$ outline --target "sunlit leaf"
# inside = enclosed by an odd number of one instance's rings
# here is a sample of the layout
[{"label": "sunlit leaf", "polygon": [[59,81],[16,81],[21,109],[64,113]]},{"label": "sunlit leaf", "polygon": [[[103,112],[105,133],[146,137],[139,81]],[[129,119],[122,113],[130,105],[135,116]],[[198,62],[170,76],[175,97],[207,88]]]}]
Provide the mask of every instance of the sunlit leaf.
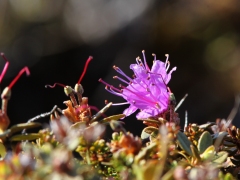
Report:
[{"label": "sunlit leaf", "polygon": [[28,123],[25,123],[17,124],[13,126],[9,129],[11,129],[11,132],[12,134],[16,132],[22,131],[23,129],[27,129],[34,128],[42,126],[42,124],[37,122],[32,122]]},{"label": "sunlit leaf", "polygon": [[180,131],[177,133],[177,142],[182,149],[188,154],[192,156],[192,152],[190,147],[191,143],[185,134]]},{"label": "sunlit leaf", "polygon": [[211,135],[208,131],[204,131],[206,132],[203,132],[198,141],[198,143],[197,147],[200,153],[200,154],[204,152],[208,147],[212,145],[213,141]]},{"label": "sunlit leaf", "polygon": [[10,139],[10,141],[21,141],[30,140],[34,140],[39,138],[42,137],[42,134],[36,133],[32,133],[28,134],[23,134],[12,136]]}]

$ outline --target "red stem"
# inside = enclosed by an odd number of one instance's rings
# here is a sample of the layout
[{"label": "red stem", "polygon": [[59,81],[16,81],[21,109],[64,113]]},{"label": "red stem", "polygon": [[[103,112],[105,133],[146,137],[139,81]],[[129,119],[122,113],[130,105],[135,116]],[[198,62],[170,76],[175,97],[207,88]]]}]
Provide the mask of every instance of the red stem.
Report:
[{"label": "red stem", "polygon": [[55,88],[56,86],[56,85],[64,87],[67,86],[61,83],[55,83],[52,85],[45,85],[45,88],[50,87],[51,88]]},{"label": "red stem", "polygon": [[24,67],[13,80],[8,87],[10,90],[12,87],[17,81],[24,72],[26,72],[27,76],[31,75],[30,74],[30,72],[28,68],[29,67]]},{"label": "red stem", "polygon": [[90,56],[89,57],[86,62],[84,68],[84,69],[78,81],[78,83],[79,85],[84,76],[86,72],[88,65],[93,58],[94,57]]},{"label": "red stem", "polygon": [[2,57],[6,62],[4,67],[0,76],[0,84],[8,68],[9,64],[9,62],[5,56],[4,53],[2,53],[0,54]]}]

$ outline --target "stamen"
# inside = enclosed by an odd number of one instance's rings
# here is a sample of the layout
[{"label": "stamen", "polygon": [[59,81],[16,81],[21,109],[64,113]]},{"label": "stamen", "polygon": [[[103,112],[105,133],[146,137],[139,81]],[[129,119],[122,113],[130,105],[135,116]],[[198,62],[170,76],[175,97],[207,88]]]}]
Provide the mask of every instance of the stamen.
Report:
[{"label": "stamen", "polygon": [[138,60],[138,56],[136,59],[136,63],[139,65],[140,65]]},{"label": "stamen", "polygon": [[141,99],[147,102],[155,105],[156,103],[157,102],[153,102],[148,99],[147,99],[143,96],[141,96],[127,88],[128,87],[125,87],[120,84],[120,86],[119,84],[120,88],[124,88],[123,89],[128,91],[135,95]]},{"label": "stamen", "polygon": [[167,88],[170,93],[172,93],[172,92],[168,86]]},{"label": "stamen", "polygon": [[142,67],[144,68],[142,69],[146,69],[144,65],[143,64],[142,59],[141,61],[140,57],[137,57],[136,61],[137,60],[138,61],[138,65]]},{"label": "stamen", "polygon": [[164,68],[166,68],[166,72],[167,72],[170,66],[170,61],[167,61],[167,67]]},{"label": "stamen", "polygon": [[127,84],[131,84],[130,83],[121,78],[117,76],[114,76],[113,79],[117,79]]},{"label": "stamen", "polygon": [[90,62],[93,58],[94,57],[90,56],[89,57],[86,62],[84,68],[84,69],[78,81],[78,83],[79,85],[86,72],[88,66]]},{"label": "stamen", "polygon": [[5,56],[4,53],[2,53],[0,54],[5,61],[6,61],[4,67],[0,76],[0,84],[8,68],[9,64],[9,62]]},{"label": "stamen", "polygon": [[99,81],[100,82],[104,84],[112,89],[113,89],[121,93],[121,90],[120,90],[109,84],[104,81],[100,78]]},{"label": "stamen", "polygon": [[165,68],[168,61],[169,55],[169,54],[165,54],[166,58],[165,65]]},{"label": "stamen", "polygon": [[110,88],[109,90],[107,85],[105,88],[105,90],[106,90],[110,93],[115,94],[113,95],[121,96],[122,98],[122,94],[120,93],[118,93],[114,91]]},{"label": "stamen", "polygon": [[150,70],[147,64],[145,55],[145,51],[143,49],[142,52],[144,61],[145,69],[149,71],[150,71]]},{"label": "stamen", "polygon": [[24,72],[26,72],[27,76],[31,75],[30,74],[30,72],[28,68],[29,67],[24,67],[13,80],[8,87],[10,90],[12,87],[17,81]]},{"label": "stamen", "polygon": [[153,62],[157,61],[156,60],[156,54],[153,53],[152,55],[154,58]]},{"label": "stamen", "polygon": [[66,87],[67,86],[61,83],[55,83],[52,85],[45,85],[45,88],[49,88],[47,87],[51,88],[55,88],[56,86],[57,85],[62,87]]},{"label": "stamen", "polygon": [[114,65],[113,67],[117,72],[125,77],[130,81],[133,80],[125,74],[120,68]]}]

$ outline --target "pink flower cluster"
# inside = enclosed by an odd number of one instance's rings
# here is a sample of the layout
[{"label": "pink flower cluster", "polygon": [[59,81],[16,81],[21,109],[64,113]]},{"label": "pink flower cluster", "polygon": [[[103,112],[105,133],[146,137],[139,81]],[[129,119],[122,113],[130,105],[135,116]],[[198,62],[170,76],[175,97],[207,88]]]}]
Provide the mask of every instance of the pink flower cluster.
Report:
[{"label": "pink flower cluster", "polygon": [[151,69],[148,66],[146,60],[144,51],[142,51],[143,55],[143,63],[140,57],[136,58],[136,64],[131,64],[129,69],[132,69],[134,73],[134,78],[131,78],[124,73],[119,67],[114,66],[113,68],[120,74],[125,78],[117,77],[119,76],[114,76],[115,79],[118,79],[128,86],[119,85],[121,89],[118,89],[100,79],[99,81],[106,85],[106,90],[115,95],[123,97],[127,102],[121,104],[130,104],[130,106],[122,112],[127,116],[128,116],[135,112],[136,110],[140,109],[140,112],[135,116],[139,119],[143,119],[151,117],[155,117],[167,110],[169,102],[169,94],[167,86],[168,82],[170,81],[172,72],[176,70],[175,66],[169,73],[168,70],[171,64],[168,60],[168,54],[165,63],[159,60],[156,60],[156,56],[157,55],[153,54],[154,58],[153,65]]}]

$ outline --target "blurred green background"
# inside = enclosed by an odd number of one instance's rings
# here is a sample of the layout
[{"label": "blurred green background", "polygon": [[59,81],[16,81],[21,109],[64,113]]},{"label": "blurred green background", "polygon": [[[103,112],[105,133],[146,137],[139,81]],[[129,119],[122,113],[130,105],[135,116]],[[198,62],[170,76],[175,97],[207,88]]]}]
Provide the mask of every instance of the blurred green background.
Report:
[{"label": "blurred green background", "polygon": [[[22,77],[12,89],[12,96],[9,104],[8,113],[12,124],[23,122],[39,114],[49,111],[56,104],[64,110],[63,101],[68,99],[63,92],[63,88],[45,89],[45,84],[52,84],[56,82],[74,86],[82,72],[85,62],[90,54],[94,57],[82,82],[85,91],[83,95],[89,97],[89,104],[100,108],[104,106],[104,100],[123,103],[123,99],[110,94],[104,90],[104,85],[98,82],[99,77],[116,86],[121,82],[111,79],[116,73],[111,67],[116,64],[129,75],[133,75],[128,66],[135,62],[135,58],[140,55],[143,48],[146,53],[148,64],[151,65],[153,58],[151,54],[155,53],[158,59],[165,61],[165,53],[170,55],[171,67],[177,66],[177,70],[173,74],[169,86],[174,93],[178,102],[188,92],[188,97],[178,111],[183,125],[185,109],[188,111],[189,123],[203,123],[209,121],[214,121],[218,118],[227,118],[234,104],[234,96],[240,92],[240,0],[218,0],[220,1],[204,0],[188,1],[182,0],[66,0],[0,0],[0,51],[5,53],[10,62],[9,69],[1,84],[1,89],[8,85],[14,77],[23,66],[29,66],[31,73],[30,77]],[[137,126],[142,126],[141,122],[135,120],[134,115],[124,120],[128,130],[133,130],[134,133],[139,133]],[[106,114],[110,115],[120,113],[127,107],[119,106],[111,108]],[[239,112],[233,122],[240,127],[240,117]],[[0,66],[4,67],[4,61],[0,60]]]}]

